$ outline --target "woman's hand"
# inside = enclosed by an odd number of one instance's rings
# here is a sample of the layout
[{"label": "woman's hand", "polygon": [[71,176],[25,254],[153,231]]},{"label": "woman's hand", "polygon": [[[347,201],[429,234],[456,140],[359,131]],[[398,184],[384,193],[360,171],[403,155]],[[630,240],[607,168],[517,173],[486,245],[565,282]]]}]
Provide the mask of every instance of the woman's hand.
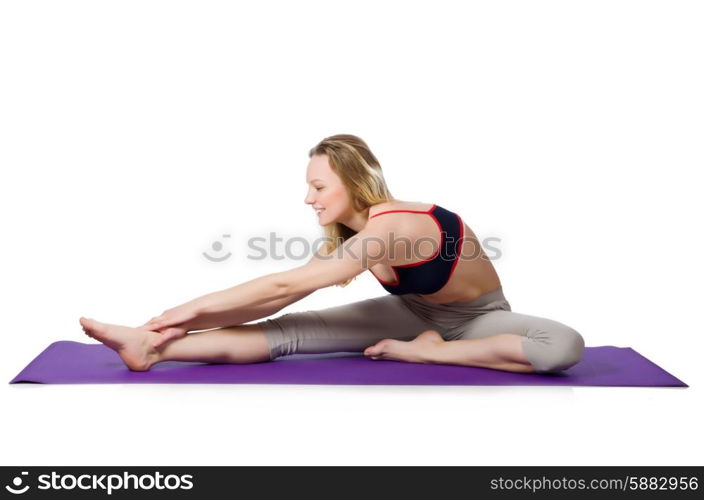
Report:
[{"label": "woman's hand", "polygon": [[160,315],[153,318],[138,328],[154,331],[163,335],[152,344],[155,348],[170,340],[185,336],[190,329],[189,322],[198,317],[199,310],[196,302],[192,301],[182,305],[165,311]]},{"label": "woman's hand", "polygon": [[183,337],[188,333],[188,327],[175,326],[177,327],[167,327],[161,331],[157,331],[158,334],[159,332],[162,336],[153,342],[153,347],[158,347],[163,344],[173,339]]},{"label": "woman's hand", "polygon": [[164,311],[161,315],[154,317],[138,328],[156,331],[161,330],[167,327],[181,325],[195,319],[199,313],[199,309],[195,302],[191,301],[191,302]]}]

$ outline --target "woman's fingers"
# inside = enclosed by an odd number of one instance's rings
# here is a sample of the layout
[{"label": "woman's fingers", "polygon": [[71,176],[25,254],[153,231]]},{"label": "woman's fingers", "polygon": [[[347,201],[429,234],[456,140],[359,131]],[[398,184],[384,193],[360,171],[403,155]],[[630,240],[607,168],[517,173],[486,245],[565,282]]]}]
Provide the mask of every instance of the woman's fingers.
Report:
[{"label": "woman's fingers", "polygon": [[154,317],[139,328],[155,331],[157,330],[184,324],[196,317],[197,313],[194,307],[190,302],[175,308],[166,310],[160,315]]},{"label": "woman's fingers", "polygon": [[138,328],[140,329],[155,330],[163,326],[162,322],[163,318],[163,316],[156,316],[158,317],[154,317]]},{"label": "woman's fingers", "polygon": [[161,332],[157,332],[162,335],[154,341],[153,346],[157,347],[172,339],[184,336],[186,331],[181,328],[168,328]]}]

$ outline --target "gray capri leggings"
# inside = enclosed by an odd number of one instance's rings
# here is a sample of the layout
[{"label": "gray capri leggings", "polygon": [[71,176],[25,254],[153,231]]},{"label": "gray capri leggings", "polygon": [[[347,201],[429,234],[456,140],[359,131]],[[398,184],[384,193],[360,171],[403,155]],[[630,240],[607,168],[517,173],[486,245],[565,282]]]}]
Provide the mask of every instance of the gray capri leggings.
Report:
[{"label": "gray capri leggings", "polygon": [[411,340],[429,328],[438,331],[445,340],[474,339],[505,333],[511,333],[522,336],[523,352],[537,373],[559,372],[575,365],[582,357],[585,345],[583,337],[571,327],[550,319],[513,312],[500,287],[475,299],[442,304],[432,304],[422,299],[418,294],[388,295],[315,311],[292,312],[258,323],[264,332],[269,345],[271,360],[284,355],[338,352],[359,352],[383,339]]}]

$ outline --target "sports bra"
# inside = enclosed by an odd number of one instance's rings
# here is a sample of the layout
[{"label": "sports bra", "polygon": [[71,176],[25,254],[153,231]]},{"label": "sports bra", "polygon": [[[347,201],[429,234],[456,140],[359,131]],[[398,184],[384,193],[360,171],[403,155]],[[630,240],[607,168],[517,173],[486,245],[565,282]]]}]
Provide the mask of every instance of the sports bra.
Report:
[{"label": "sports bra", "polygon": [[374,276],[389,293],[399,295],[412,293],[417,294],[431,294],[440,290],[449,280],[459,260],[464,230],[464,225],[461,218],[457,214],[434,204],[428,211],[410,210],[391,210],[375,214],[371,218],[387,213],[400,212],[407,212],[431,215],[440,229],[440,244],[438,250],[433,256],[423,261],[399,266],[391,266],[395,276],[395,282],[391,282],[380,279],[370,270]]}]

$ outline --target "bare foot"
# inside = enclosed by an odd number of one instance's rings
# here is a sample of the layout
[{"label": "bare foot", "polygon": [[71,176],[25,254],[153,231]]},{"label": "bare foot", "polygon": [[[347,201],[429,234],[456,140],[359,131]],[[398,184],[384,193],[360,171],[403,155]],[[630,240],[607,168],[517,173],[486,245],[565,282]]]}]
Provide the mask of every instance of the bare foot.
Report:
[{"label": "bare foot", "polygon": [[96,339],[117,352],[130,370],[137,371],[146,371],[155,363],[159,361],[159,355],[151,343],[161,335],[157,332],[98,322],[93,319],[81,317],[79,321],[85,333],[89,336]]},{"label": "bare foot", "polygon": [[432,350],[434,346],[445,341],[439,333],[435,330],[426,330],[410,341],[401,341],[393,339],[384,339],[364,350],[364,355],[374,360],[380,359],[393,360],[420,363],[428,363],[428,352]]}]

